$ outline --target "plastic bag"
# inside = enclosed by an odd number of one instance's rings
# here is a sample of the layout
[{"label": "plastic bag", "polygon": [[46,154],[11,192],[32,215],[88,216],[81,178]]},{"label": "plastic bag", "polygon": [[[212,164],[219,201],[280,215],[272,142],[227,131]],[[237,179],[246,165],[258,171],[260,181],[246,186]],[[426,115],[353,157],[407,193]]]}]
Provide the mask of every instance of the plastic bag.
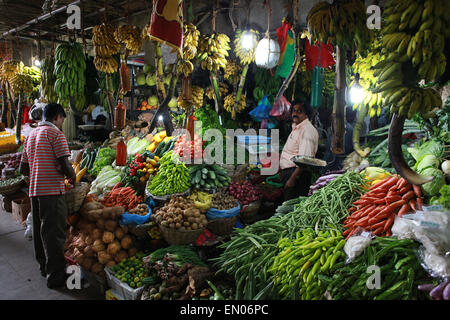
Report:
[{"label": "plastic bag", "polygon": [[27,226],[25,231],[24,234],[25,239],[29,240],[30,242],[32,239],[32,225],[33,223],[32,212],[30,212],[27,217],[26,222],[26,226]]},{"label": "plastic bag", "polygon": [[346,253],[347,257],[346,263],[350,263],[357,257],[369,246],[371,242],[374,237],[370,232],[365,231],[361,228],[356,231],[354,235],[349,238],[346,242],[344,248],[344,252]]},{"label": "plastic bag", "polygon": [[278,121],[276,119],[272,118],[268,119],[263,119],[261,122],[260,130],[261,129],[273,129],[277,127]]},{"label": "plastic bag", "polygon": [[291,110],[291,105],[287,99],[283,96],[281,96],[281,97],[278,101],[274,102],[273,106],[270,112],[270,116],[276,117],[280,120],[285,120],[289,118]]},{"label": "plastic bag", "polygon": [[265,97],[259,102],[257,107],[250,111],[249,113],[252,119],[257,122],[261,122],[264,119],[268,119],[270,116],[271,106],[267,96],[263,96]]},{"label": "plastic bag", "polygon": [[121,225],[131,225],[133,224],[138,225],[143,224],[149,221],[150,218],[152,213],[151,207],[147,204],[149,212],[148,214],[143,216],[136,214],[130,214],[127,212],[123,213],[120,218],[119,223]]},{"label": "plastic bag", "polygon": [[213,208],[211,208],[207,211],[206,216],[209,220],[219,219],[230,218],[236,216],[240,213],[241,207],[239,203],[237,201],[237,206],[231,209],[227,210],[220,210]]}]

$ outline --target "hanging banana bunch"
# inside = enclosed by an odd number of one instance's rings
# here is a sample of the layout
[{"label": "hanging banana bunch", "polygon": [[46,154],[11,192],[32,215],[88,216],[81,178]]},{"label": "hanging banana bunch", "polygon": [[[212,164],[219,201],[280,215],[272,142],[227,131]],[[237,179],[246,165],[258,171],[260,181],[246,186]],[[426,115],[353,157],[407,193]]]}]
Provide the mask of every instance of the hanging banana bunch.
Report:
[{"label": "hanging banana bunch", "polygon": [[242,72],[242,67],[238,64],[232,60],[228,60],[226,68],[224,70],[224,79],[234,85],[236,84],[238,79],[238,74]]},{"label": "hanging banana bunch", "polygon": [[[224,96],[228,94],[229,90],[227,85],[223,83],[219,83],[218,85],[218,89],[220,93],[220,96]],[[205,93],[207,97],[211,100],[215,100],[216,98],[214,91],[214,89],[212,86],[208,86],[210,87],[207,87]]]},{"label": "hanging banana bunch", "polygon": [[252,29],[248,31],[237,30],[236,35],[234,42],[235,47],[234,51],[236,55],[239,59],[242,65],[244,65],[241,76],[237,92],[235,96],[235,105],[232,111],[232,118],[235,119],[236,111],[240,112],[243,105],[241,99],[242,92],[244,87],[249,65],[254,61],[255,57],[255,53],[259,38],[259,32]]},{"label": "hanging banana bunch", "polygon": [[197,109],[202,107],[203,105],[205,90],[202,88],[198,86],[192,86],[191,91],[192,89],[192,103],[187,102],[182,99],[182,94],[180,93],[177,99],[178,104],[181,108],[185,109],[190,107],[193,105],[194,109]]},{"label": "hanging banana bunch", "polygon": [[246,98],[245,94],[241,94],[241,96],[237,105],[235,104],[236,98],[236,94],[234,93],[230,93],[232,94],[227,95],[224,100],[224,109],[227,111],[231,113],[233,119],[235,119],[236,115],[236,113],[242,112],[246,107]]},{"label": "hanging banana bunch", "polygon": [[27,95],[31,94],[33,90],[33,80],[31,76],[31,75],[23,73],[17,73],[12,77],[10,81],[11,87],[12,90],[15,95],[19,95],[19,93],[23,93]]},{"label": "hanging banana bunch", "polygon": [[140,29],[136,26],[130,25],[123,25],[118,27],[114,34],[115,39],[118,43],[125,44],[127,50],[129,50],[129,54],[132,55],[138,54],[140,52],[143,42],[142,33]]},{"label": "hanging banana bunch", "polygon": [[200,32],[193,23],[189,23],[184,25],[183,43],[183,58],[180,62],[177,67],[177,71],[180,75],[182,72],[186,78],[188,76],[193,73],[194,67],[193,63],[190,60],[194,59],[197,54],[197,49],[199,41]]},{"label": "hanging banana bunch", "polygon": [[117,61],[114,55],[119,53],[121,47],[120,43],[116,40],[115,35],[115,28],[111,25],[103,23],[103,24],[95,26],[93,29],[93,37],[92,39],[94,47],[94,63],[98,71],[101,71],[110,74],[116,72],[119,66]]},{"label": "hanging banana bunch", "polygon": [[72,98],[73,106],[76,110],[81,111],[84,109],[85,105],[85,93],[84,93],[86,80],[85,76],[86,64],[83,49],[80,43],[62,43],[56,48],[55,55],[55,60],[54,75],[56,78],[54,85],[54,90],[58,96],[58,103],[67,109]]},{"label": "hanging banana bunch", "polygon": [[211,71],[216,73],[221,68],[225,69],[227,64],[228,51],[231,49],[229,45],[230,41],[229,37],[225,34],[218,33],[214,33],[209,35],[200,35],[199,42],[197,50],[197,58],[200,63],[202,69]]},{"label": "hanging banana bunch", "polygon": [[54,89],[54,85],[57,79],[54,73],[54,68],[55,60],[53,56],[47,56],[43,61],[41,65],[41,96],[43,100],[48,103],[49,102],[57,101],[58,97]]},{"label": "hanging banana bunch", "polygon": [[334,45],[338,45],[339,47],[349,49],[356,45],[358,51],[362,52],[366,50],[370,42],[371,36],[370,30],[366,26],[367,17],[366,12],[366,8],[363,1],[359,0],[352,0],[346,3],[338,2],[331,4],[325,1],[317,3],[310,11],[307,17],[308,30],[311,35],[310,41],[314,44],[317,40],[327,44],[329,40]]},{"label": "hanging banana bunch", "polygon": [[8,61],[4,61],[1,65],[0,72],[0,79],[4,80],[5,81],[9,81],[17,74],[22,72],[24,67],[24,65],[22,61],[12,60],[6,60]]},{"label": "hanging banana bunch", "polygon": [[[377,69],[373,75],[378,77],[378,85],[373,92],[381,93],[392,113],[397,113],[401,116],[410,119],[418,112],[427,117],[432,115],[431,111],[442,106],[442,101],[438,92],[431,88],[419,88],[416,84],[422,80],[431,82],[444,73],[446,68],[446,57],[444,53],[445,41],[449,35],[450,21],[444,14],[445,0],[432,0],[422,1],[414,0],[398,2],[392,0],[387,2],[384,14],[385,23],[382,30],[383,37],[382,42],[384,47],[383,52],[384,58],[373,68]],[[409,68],[411,63],[414,68]]]}]

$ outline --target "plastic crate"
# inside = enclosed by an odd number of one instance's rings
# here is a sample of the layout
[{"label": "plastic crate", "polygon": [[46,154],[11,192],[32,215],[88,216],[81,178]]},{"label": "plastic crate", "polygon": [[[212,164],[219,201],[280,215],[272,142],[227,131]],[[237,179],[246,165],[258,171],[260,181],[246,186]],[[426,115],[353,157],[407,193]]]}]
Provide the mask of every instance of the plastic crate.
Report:
[{"label": "plastic crate", "polygon": [[125,300],[138,300],[144,289],[144,285],[143,287],[133,289],[127,284],[119,280],[115,277],[113,272],[109,268],[105,268],[106,277],[108,286],[121,297]]},{"label": "plastic crate", "polygon": [[243,135],[241,136],[236,136],[237,140],[238,143],[243,144],[267,144],[271,142],[271,138],[270,137],[254,135],[248,136]]}]

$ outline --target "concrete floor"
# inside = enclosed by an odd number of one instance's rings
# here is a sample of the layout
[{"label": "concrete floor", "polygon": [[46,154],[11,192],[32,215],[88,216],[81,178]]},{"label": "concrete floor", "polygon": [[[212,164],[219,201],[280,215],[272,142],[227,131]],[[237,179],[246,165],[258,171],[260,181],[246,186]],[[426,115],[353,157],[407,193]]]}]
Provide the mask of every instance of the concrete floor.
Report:
[{"label": "concrete floor", "polygon": [[56,289],[48,289],[46,285],[46,279],[40,275],[39,266],[34,258],[33,243],[24,238],[25,227],[16,221],[9,212],[6,212],[0,207],[0,300],[104,300],[104,294],[93,286],[80,290]]}]

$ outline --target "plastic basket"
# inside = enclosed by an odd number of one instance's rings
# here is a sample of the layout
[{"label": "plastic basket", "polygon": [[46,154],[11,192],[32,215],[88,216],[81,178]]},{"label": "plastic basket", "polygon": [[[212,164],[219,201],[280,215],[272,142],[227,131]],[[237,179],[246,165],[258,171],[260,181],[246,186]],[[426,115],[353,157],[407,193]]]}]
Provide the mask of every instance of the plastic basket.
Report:
[{"label": "plastic basket", "polygon": [[222,219],[217,219],[211,220],[208,222],[207,229],[208,229],[213,233],[219,236],[226,236],[230,234],[233,230],[236,224],[237,218],[235,215],[234,217]]},{"label": "plastic basket", "polygon": [[194,243],[201,234],[203,233],[204,229],[190,230],[182,231],[164,227],[161,225],[159,225],[160,230],[163,238],[168,244],[173,245],[181,245]]},{"label": "plastic basket", "polygon": [[68,213],[69,215],[78,211],[79,211],[88,192],[89,192],[90,184],[85,182],[83,182],[76,184],[75,187],[67,191],[65,195],[67,206]]},{"label": "plastic basket", "polygon": [[133,289],[127,284],[121,281],[114,276],[114,272],[111,271],[109,267],[108,267],[106,268],[105,269],[106,277],[108,286],[111,288],[122,297],[126,300],[138,300],[140,297],[144,289],[144,286],[137,288]]}]

